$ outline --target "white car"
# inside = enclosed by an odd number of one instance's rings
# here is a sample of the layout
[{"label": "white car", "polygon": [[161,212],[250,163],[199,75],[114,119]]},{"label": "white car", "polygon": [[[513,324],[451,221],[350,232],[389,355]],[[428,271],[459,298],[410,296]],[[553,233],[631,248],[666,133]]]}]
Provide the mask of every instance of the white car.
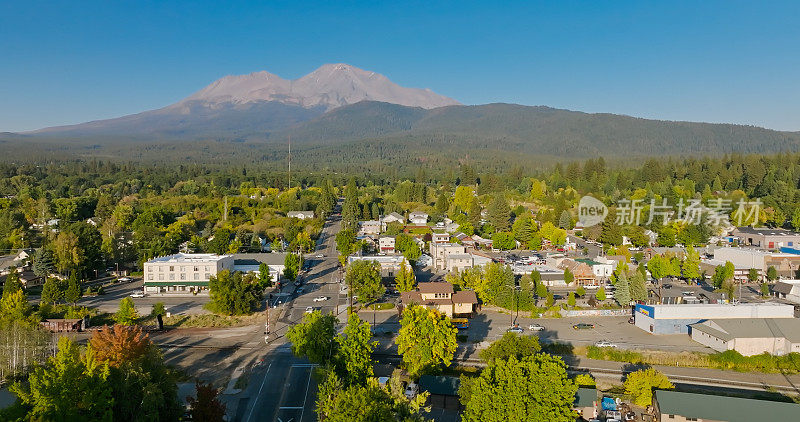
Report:
[{"label": "white car", "polygon": [[325,296],[318,296],[313,299],[314,302],[320,302],[327,301],[329,298]]},{"label": "white car", "polygon": [[545,327],[539,324],[535,324],[535,323],[529,325],[529,329],[533,331],[542,331],[546,328]]},{"label": "white car", "polygon": [[122,277],[117,279],[118,282],[128,282],[132,281],[132,279],[128,277]]},{"label": "white car", "polygon": [[130,297],[133,298],[141,298],[145,297],[145,294],[142,292],[137,291],[130,294]]},{"label": "white car", "polygon": [[418,384],[412,382],[408,384],[407,385],[405,391],[405,395],[408,399],[412,399],[416,397],[419,392],[419,388]]},{"label": "white car", "polygon": [[313,313],[315,309],[313,308],[315,307],[308,306],[307,308],[306,306],[305,313],[308,314]]},{"label": "white car", "polygon": [[318,254],[314,257],[317,258],[324,258],[324,254]]},{"label": "white car", "polygon": [[609,341],[605,340],[603,340],[596,342],[594,345],[597,347],[606,347],[615,348],[618,346],[617,345]]}]

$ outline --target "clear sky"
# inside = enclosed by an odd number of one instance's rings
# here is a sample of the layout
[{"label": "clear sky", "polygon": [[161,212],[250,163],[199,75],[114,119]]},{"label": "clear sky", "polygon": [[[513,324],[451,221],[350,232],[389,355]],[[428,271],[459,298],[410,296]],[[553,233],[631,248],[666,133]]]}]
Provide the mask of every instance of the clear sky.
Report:
[{"label": "clear sky", "polygon": [[113,117],[161,107],[176,102],[224,75],[266,70],[285,78],[298,78],[325,63],[342,62],[381,73],[403,86],[428,88],[468,104],[507,102],[662,119],[743,123],[784,130],[800,130],[800,2],[796,1],[520,1],[326,2],[270,1],[237,2],[0,0],[0,131],[19,131]]}]

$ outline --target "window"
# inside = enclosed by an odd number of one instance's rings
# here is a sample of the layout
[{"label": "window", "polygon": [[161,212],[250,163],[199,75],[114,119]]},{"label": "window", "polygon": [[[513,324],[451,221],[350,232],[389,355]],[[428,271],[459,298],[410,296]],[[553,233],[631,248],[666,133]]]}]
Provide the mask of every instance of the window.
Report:
[{"label": "window", "polygon": [[169,266],[169,271],[174,271],[174,266]]},{"label": "window", "polygon": [[198,280],[200,279],[199,277],[199,273],[194,273],[194,280]]},{"label": "window", "polygon": [[198,272],[199,271],[199,267],[198,266],[194,266],[194,272]]},{"label": "window", "polygon": [[154,279],[154,275],[152,274],[148,274],[148,280],[152,280]]},{"label": "window", "polygon": [[159,274],[158,277],[159,280],[164,280],[164,276],[163,274]]},{"label": "window", "polygon": [[181,273],[180,276],[180,280],[184,280],[186,279],[186,275],[185,273]]},{"label": "window", "polygon": [[170,273],[169,276],[169,280],[173,280],[175,279],[175,275],[174,273]]},{"label": "window", "polygon": [[205,273],[205,279],[210,279],[210,275],[211,277],[210,273]]}]

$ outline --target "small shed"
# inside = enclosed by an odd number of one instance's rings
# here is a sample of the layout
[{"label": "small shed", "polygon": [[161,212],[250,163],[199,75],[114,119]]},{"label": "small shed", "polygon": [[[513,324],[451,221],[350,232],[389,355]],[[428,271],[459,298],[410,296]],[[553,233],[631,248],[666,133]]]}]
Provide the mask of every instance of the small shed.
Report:
[{"label": "small shed", "polygon": [[597,414],[598,395],[596,388],[578,388],[578,389],[575,395],[575,400],[572,407],[586,420],[596,418]]},{"label": "small shed", "polygon": [[458,390],[460,385],[460,381],[459,377],[423,375],[419,380],[420,391],[426,391],[430,393],[429,402],[432,407],[445,409],[460,410],[460,403],[458,397]]}]

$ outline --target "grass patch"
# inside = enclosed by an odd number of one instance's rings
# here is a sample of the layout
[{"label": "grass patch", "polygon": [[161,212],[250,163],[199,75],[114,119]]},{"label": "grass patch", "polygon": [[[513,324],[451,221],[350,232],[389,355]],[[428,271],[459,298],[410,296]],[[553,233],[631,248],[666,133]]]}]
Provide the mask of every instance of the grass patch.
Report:
[{"label": "grass patch", "polygon": [[372,304],[367,307],[371,310],[387,310],[395,308],[395,304],[393,303],[383,302],[385,303],[375,303]]},{"label": "grass patch", "polygon": [[164,318],[164,325],[171,327],[229,327],[245,325],[254,318],[251,316],[227,316],[212,314],[202,314],[200,315],[174,315]]},{"label": "grass patch", "polygon": [[742,372],[756,372],[793,374],[800,373],[800,353],[792,353],[782,356],[764,354],[746,357],[735,351],[728,351],[720,353],[708,354],[696,352],[636,351],[604,347],[588,346],[586,350],[586,356],[592,359],[625,362],[635,364],[660,365],[709,368],[713,369],[732,370]]}]

